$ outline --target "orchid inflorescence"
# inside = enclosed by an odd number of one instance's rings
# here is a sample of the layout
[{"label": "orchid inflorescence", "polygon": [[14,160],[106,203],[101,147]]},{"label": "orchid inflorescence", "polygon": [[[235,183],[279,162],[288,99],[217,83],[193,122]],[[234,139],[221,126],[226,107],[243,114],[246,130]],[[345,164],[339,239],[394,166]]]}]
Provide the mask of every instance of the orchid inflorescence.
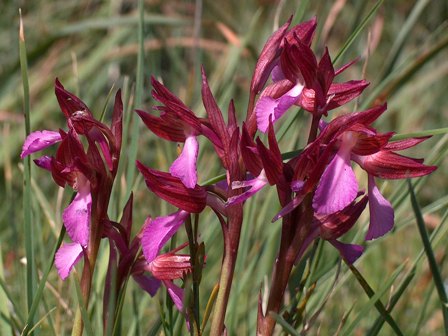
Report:
[{"label": "orchid inflorescence", "polygon": [[[262,335],[271,335],[276,324],[269,312],[279,313],[292,268],[316,239],[323,239],[332,244],[348,264],[354,263],[363,252],[363,245],[343,243],[340,238],[353,227],[365,208],[369,207],[370,221],[364,240],[376,239],[390,231],[394,224],[394,212],[390,203],[381,193],[376,184],[376,179],[402,179],[424,176],[434,171],[437,167],[424,165],[422,160],[401,155],[396,152],[415,146],[428,138],[421,137],[392,142],[393,132],[380,133],[372,125],[386,110],[386,104],[324,120],[330,112],[358,98],[369,84],[366,80],[335,82],[335,78],[351,66],[353,61],[335,70],[327,48],[318,60],[311,47],[317,23],[315,18],[290,28],[291,19],[273,33],[263,48],[252,77],[246,121],[239,125],[233,101],[228,104],[227,122],[210,89],[205,72],[202,68],[202,100],[207,116],[199,117],[160,82],[152,76],[152,97],[160,104],[152,108],[158,115],[140,110],[136,111],[149,130],[159,137],[175,143],[183,143],[182,151],[166,172],[150,168],[138,160],[136,164],[150,191],[179,210],[170,214],[146,220],[138,234],[131,240],[133,199],[129,199],[120,222],[109,220],[107,210],[120,157],[122,130],[122,102],[118,91],[110,127],[97,120],[81,100],[69,92],[56,80],[56,96],[67,121],[68,131],[40,131],[30,134],[23,146],[22,157],[59,143],[55,156],[44,156],[34,161],[38,166],[51,172],[55,182],[62,187],[70,186],[77,194],[63,212],[62,219],[71,242],[62,244],[55,256],[55,265],[61,278],[66,279],[76,263],[84,259],[83,281],[84,295],[87,301],[100,240],[106,237],[110,243],[110,264],[118,269],[118,290],[122,287],[128,275],[132,275],[139,285],[153,296],[163,283],[176,307],[186,315],[190,328],[198,328],[200,323],[184,301],[183,288],[174,280],[184,279],[191,274],[197,280],[205,261],[196,237],[167,253],[160,252],[184,223],[191,225],[192,216],[196,217],[207,207],[211,208],[222,226],[224,249],[219,288],[210,332],[215,336],[223,332],[225,315],[237,256],[245,202],[267,186],[275,186],[279,203],[278,213],[271,221],[281,220],[281,237],[266,308],[259,307],[257,330]],[[297,107],[310,113],[311,121],[307,145],[290,159],[284,160],[276,138],[275,125],[290,110]],[[199,150],[198,136],[203,136],[211,143],[225,173],[225,179],[212,185],[201,185],[197,165]],[[367,192],[361,190],[351,163],[356,163],[367,175]],[[256,132],[267,133],[266,145]],[[190,245],[190,254],[179,253],[186,245]]]}]

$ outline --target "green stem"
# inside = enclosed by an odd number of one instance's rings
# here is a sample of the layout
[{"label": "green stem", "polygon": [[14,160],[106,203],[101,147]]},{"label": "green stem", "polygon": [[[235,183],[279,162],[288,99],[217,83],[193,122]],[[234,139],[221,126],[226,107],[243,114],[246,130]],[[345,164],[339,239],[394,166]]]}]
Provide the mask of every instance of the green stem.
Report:
[{"label": "green stem", "polygon": [[319,128],[319,122],[321,118],[321,115],[315,115],[313,114],[311,127],[310,128],[309,136],[308,141],[307,143],[309,144],[314,141],[317,136],[318,126]]},{"label": "green stem", "polygon": [[212,321],[210,335],[222,335],[224,328],[224,321],[235,269],[241,231],[243,210],[241,204],[228,207],[228,227],[223,227],[225,247],[224,248],[224,256],[219,283],[219,288]]},{"label": "green stem", "polygon": [[[189,216],[185,222],[185,227],[189,242],[190,256],[190,261],[192,269],[193,303],[192,301],[191,307],[193,311],[193,315],[195,323],[191,324],[191,329],[194,329],[195,324],[198,329],[200,325],[199,306],[199,285],[197,279],[198,278],[197,273],[199,271],[197,268],[198,264],[197,259],[197,244],[191,221],[191,216]],[[201,330],[197,330],[197,334],[201,334]]]},{"label": "green stem", "polygon": [[[81,288],[82,298],[84,302],[86,311],[89,303],[90,294],[92,284],[93,272],[95,265],[98,248],[96,252],[91,254],[91,256],[85,259],[81,280]],[[72,331],[72,336],[82,336],[83,330],[84,325],[81,313],[81,309],[79,305],[76,311],[75,319]]]},{"label": "green stem", "polygon": [[284,295],[292,269],[296,260],[300,257],[298,253],[303,252],[302,247],[309,233],[313,216],[312,199],[313,194],[309,194],[304,200],[299,208],[284,218],[282,225],[282,231],[281,244],[277,260],[274,268],[266,312],[264,316],[258,316],[257,329],[257,335],[262,335],[267,336],[273,334],[276,323],[275,314],[279,314],[283,300]]},{"label": "green stem", "polygon": [[223,261],[219,283],[219,288],[215,306],[215,310],[213,316],[210,335],[221,335],[223,331],[225,315],[229,297],[232,282],[236,261],[236,251],[232,253],[231,249],[226,249],[224,259]]}]

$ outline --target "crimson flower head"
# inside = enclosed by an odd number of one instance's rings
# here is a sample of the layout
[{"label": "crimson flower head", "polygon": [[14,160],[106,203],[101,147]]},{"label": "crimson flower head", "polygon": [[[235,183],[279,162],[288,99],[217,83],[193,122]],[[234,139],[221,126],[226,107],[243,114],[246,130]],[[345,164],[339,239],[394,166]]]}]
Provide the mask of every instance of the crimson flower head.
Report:
[{"label": "crimson flower head", "polygon": [[255,113],[258,129],[263,132],[267,131],[270,117],[274,124],[289,108],[296,105],[316,115],[326,115],[329,110],[339,107],[359,96],[369,84],[363,80],[356,80],[340,83],[334,83],[334,78],[349,67],[353,62],[348,64],[337,70],[333,66],[327,48],[319,62],[310,47],[317,23],[315,18],[300,24],[287,31],[290,21],[273,34],[263,49],[256,67],[252,81],[252,92],[257,94],[261,91],[269,76],[273,77],[271,82],[261,93],[255,107]]},{"label": "crimson flower head", "polygon": [[427,137],[419,138],[413,138],[401,141],[389,141],[394,133],[379,133],[371,125],[387,108],[383,105],[361,112],[344,115],[336,118],[327,125],[322,124],[322,131],[315,141],[307,147],[294,164],[295,173],[292,184],[296,195],[292,202],[285,206],[275,218],[283,216],[299,205],[307,193],[314,192],[312,205],[316,214],[326,216],[333,214],[347,207],[358,196],[359,190],[357,179],[351,165],[351,161],[356,163],[368,174],[368,193],[370,216],[370,225],[366,236],[368,240],[377,238],[388,232],[393,226],[394,218],[392,206],[381,194],[375,183],[375,177],[386,179],[402,179],[427,175],[434,171],[437,167],[424,165],[422,159],[415,159],[397,154],[396,151],[410,148],[427,139]]},{"label": "crimson flower head", "polygon": [[[437,167],[424,165],[422,160],[403,156],[395,152],[415,146],[429,137],[413,138],[407,140],[391,142],[392,133],[379,133],[367,123],[365,124],[354,124],[336,137],[336,153],[326,168],[317,187],[313,202],[313,206],[316,212],[326,214],[338,211],[354,200],[358,191],[357,179],[352,169],[350,162],[355,162],[368,174],[368,189],[370,216],[370,225],[366,236],[368,240],[378,238],[392,229],[394,221],[394,215],[392,206],[381,194],[375,182],[375,177],[386,179],[402,179],[427,175],[434,171]],[[333,127],[339,127],[341,120],[335,119]]]},{"label": "crimson flower head", "polygon": [[196,165],[199,148],[197,137],[202,134],[214,137],[213,132],[198,118],[194,114],[184,103],[153,77],[151,79],[153,87],[152,94],[155,99],[164,105],[154,107],[154,110],[160,111],[160,116],[156,117],[151,114],[141,110],[136,111],[146,125],[153,133],[162,138],[170,141],[184,143],[182,152],[178,158],[174,161],[169,170],[172,176],[179,178],[187,188],[194,188],[197,183],[197,174]]},{"label": "crimson flower head", "polygon": [[[51,172],[55,182],[62,187],[68,185],[74,189],[77,193],[70,205],[63,212],[63,222],[73,243],[63,244],[56,254],[55,263],[62,280],[68,276],[72,268],[80,259],[90,240],[91,212],[96,211],[100,220],[107,216],[107,207],[111,189],[118,167],[121,146],[122,128],[122,103],[119,91],[116,95],[111,126],[109,127],[94,118],[87,106],[76,96],[64,89],[61,83],[56,78],[55,87],[55,93],[61,109],[67,120],[68,131],[37,131],[30,134],[25,141],[22,150],[21,157],[40,151],[54,144],[59,143],[55,156],[44,156],[34,161],[38,166]],[[84,137],[87,145],[83,144],[80,137]]]},{"label": "crimson flower head", "polygon": [[[335,71],[327,49],[318,63],[311,49],[298,39],[296,44],[291,45],[284,54],[288,52],[289,56],[297,59],[289,59],[275,68],[273,76],[273,83],[266,87],[260,96],[255,107],[258,128],[261,132],[266,132],[269,116],[276,122],[291,106],[296,105],[316,115],[327,115],[328,111],[339,107],[359,96],[369,83],[363,80],[354,80],[342,83],[333,83],[334,78],[347,68],[349,64]],[[284,63],[298,67],[291,70]]]}]

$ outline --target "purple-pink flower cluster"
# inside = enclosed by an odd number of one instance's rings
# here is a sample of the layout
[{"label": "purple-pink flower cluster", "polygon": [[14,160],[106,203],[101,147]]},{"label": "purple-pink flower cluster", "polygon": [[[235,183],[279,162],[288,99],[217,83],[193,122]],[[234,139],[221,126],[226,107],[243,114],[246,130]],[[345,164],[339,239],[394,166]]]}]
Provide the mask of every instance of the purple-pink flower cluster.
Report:
[{"label": "purple-pink flower cluster", "polygon": [[[273,34],[264,46],[252,77],[246,121],[239,125],[233,101],[229,102],[227,122],[209,87],[206,75],[202,68],[202,101],[208,116],[200,118],[158,80],[152,78],[152,96],[160,104],[152,108],[157,114],[136,110],[142,121],[156,136],[175,143],[183,143],[182,152],[166,172],[150,168],[138,160],[136,164],[150,191],[179,210],[170,214],[154,218],[148,217],[138,235],[131,241],[132,213],[132,198],[126,207],[120,224],[108,219],[107,209],[120,155],[122,124],[122,103],[118,92],[110,127],[96,120],[85,104],[56,81],[56,95],[67,122],[68,130],[33,132],[24,143],[22,157],[59,143],[55,156],[44,156],[34,161],[37,165],[50,171],[56,183],[64,188],[68,184],[77,194],[63,213],[63,221],[71,241],[62,245],[54,258],[61,279],[66,279],[73,267],[84,255],[86,259],[95,258],[100,238],[107,237],[111,245],[111,259],[122,274],[131,274],[141,287],[153,295],[162,282],[178,309],[184,311],[183,290],[175,281],[195,271],[197,260],[192,260],[193,252],[188,255],[178,252],[189,244],[185,243],[169,252],[162,254],[162,249],[192,214],[200,214],[206,206],[213,210],[222,228],[225,249],[220,283],[224,283],[211,330],[222,332],[225,309],[228,299],[239,242],[245,202],[268,185],[276,187],[279,203],[278,212],[273,221],[282,220],[282,236],[267,309],[278,313],[291,268],[316,238],[327,240],[337,249],[346,262],[353,263],[363,252],[363,246],[344,243],[339,239],[352,228],[367,205],[371,214],[365,240],[377,239],[391,230],[394,224],[394,212],[390,202],[381,194],[375,179],[401,179],[424,176],[434,171],[437,167],[424,165],[423,160],[411,158],[397,153],[425,141],[426,137],[392,141],[393,132],[379,133],[372,124],[387,110],[385,104],[362,111],[342,114],[324,122],[331,110],[341,107],[360,96],[369,83],[363,79],[336,83],[335,78],[355,62],[335,70],[327,48],[319,59],[311,48],[317,23],[314,18],[290,29],[291,19]],[[307,145],[289,160],[284,160],[275,134],[275,124],[293,108],[300,108],[310,113],[311,123]],[[201,186],[197,162],[200,149],[198,139],[201,135],[208,140],[219,158],[226,179],[214,185]],[[260,310],[258,325],[259,333],[269,333],[274,319]],[[352,164],[358,165],[366,174],[367,193],[361,189]],[[267,145],[256,135],[257,131],[267,134]]]}]

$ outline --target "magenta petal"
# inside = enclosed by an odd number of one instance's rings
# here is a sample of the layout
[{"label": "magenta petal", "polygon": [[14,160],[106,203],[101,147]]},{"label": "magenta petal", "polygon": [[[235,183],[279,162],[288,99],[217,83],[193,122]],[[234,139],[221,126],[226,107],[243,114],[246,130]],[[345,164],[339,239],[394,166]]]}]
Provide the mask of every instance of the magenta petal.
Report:
[{"label": "magenta petal", "polygon": [[327,127],[328,123],[321,119],[319,121],[319,126],[318,124],[319,130],[321,132]]},{"label": "magenta petal", "polygon": [[159,217],[153,219],[149,218],[145,221],[143,235],[141,241],[143,253],[148,263],[152,262],[157,256],[167,241],[173,236],[180,226],[185,220],[189,214],[187,211],[180,210],[167,216]]},{"label": "magenta petal", "polygon": [[56,253],[55,256],[55,265],[57,269],[58,273],[62,280],[66,279],[74,266],[80,260],[83,253],[83,249],[81,245],[77,243],[69,243],[67,244],[63,243]]},{"label": "magenta petal", "polygon": [[98,130],[97,129],[93,129],[89,134],[99,145],[105,161],[110,171],[114,170],[113,169],[113,164],[109,144],[107,141],[106,137]]},{"label": "magenta petal", "polygon": [[48,156],[43,156],[39,158],[34,160],[34,163],[39,167],[45,169],[49,171],[51,171],[51,164],[52,158]]},{"label": "magenta petal", "polygon": [[[275,215],[271,222],[274,222],[278,220],[291,212],[301,204],[303,200],[306,195],[305,193],[300,192],[285,206]],[[302,188],[299,190],[302,191]]]},{"label": "magenta petal", "polygon": [[79,189],[77,194],[71,203],[64,211],[62,217],[65,226],[68,234],[73,241],[80,244],[85,247],[88,243],[89,239],[90,223],[91,208],[92,202],[92,198],[90,192],[90,188],[87,188],[87,190]]},{"label": "magenta petal", "polygon": [[182,289],[178,287],[171,281],[167,280],[163,280],[164,285],[166,286],[167,290],[175,305],[177,309],[181,312],[183,311],[183,289]]},{"label": "magenta petal", "polygon": [[240,203],[246,200],[255,194],[260,190],[268,183],[264,170],[262,170],[259,176],[254,179],[246,181],[236,181],[232,183],[232,189],[236,189],[248,187],[251,188],[239,195],[231,197],[227,200],[226,205],[227,206],[234,204]]},{"label": "magenta petal", "polygon": [[198,154],[199,145],[197,140],[195,136],[187,136],[182,152],[176,160],[174,161],[169,170],[172,175],[179,178],[186,187],[193,189],[197,183],[197,172],[196,165]]},{"label": "magenta petal", "polygon": [[364,250],[363,246],[352,244],[348,244],[340,242],[336,240],[331,240],[330,242],[334,247],[338,249],[343,259],[345,259],[348,263],[353,264],[362,254]]},{"label": "magenta petal", "polygon": [[299,193],[301,192],[303,187],[305,183],[303,180],[296,180],[291,182],[291,190],[294,192]]},{"label": "magenta petal", "polygon": [[277,100],[270,97],[265,96],[258,100],[255,108],[255,112],[257,121],[257,126],[260,131],[265,132],[267,131],[269,124],[269,117],[272,116],[272,122],[274,122],[274,110],[277,105]]},{"label": "magenta petal", "polygon": [[133,277],[139,286],[153,297],[156,293],[160,286],[161,282],[161,281],[151,276],[149,276],[142,274],[134,274]]},{"label": "magenta petal", "polygon": [[341,210],[351,203],[356,198],[358,191],[358,184],[354,173],[350,164],[350,154],[341,149],[334,157],[323,173],[315,194],[313,201],[313,207],[317,213],[327,215]]},{"label": "magenta petal", "polygon": [[21,156],[22,159],[27,156],[33,153],[44,149],[62,140],[59,132],[43,130],[44,131],[38,131],[30,133],[26,139],[22,147],[22,151]]},{"label": "magenta petal", "polygon": [[285,76],[282,70],[280,65],[275,65],[271,73],[272,81],[275,82],[285,79]]},{"label": "magenta petal", "polygon": [[275,110],[275,119],[278,120],[291,106],[295,104],[301,94],[301,93],[303,89],[303,85],[299,84],[297,84],[289,90],[286,94],[279,98],[277,107]]},{"label": "magenta petal", "polygon": [[375,183],[374,177],[369,174],[368,179],[368,194],[369,202],[370,220],[370,224],[365,239],[370,240],[375,239],[382,236],[388,232],[393,228],[394,222],[394,211],[389,201],[385,199],[379,190]]},{"label": "magenta petal", "polygon": [[265,96],[259,99],[255,107],[255,112],[257,120],[257,126],[260,131],[265,133],[268,129],[269,125],[269,119],[271,118],[272,123],[279,119],[298,99],[302,91],[303,85],[297,84],[282,96],[278,99],[274,99],[268,96]]}]

